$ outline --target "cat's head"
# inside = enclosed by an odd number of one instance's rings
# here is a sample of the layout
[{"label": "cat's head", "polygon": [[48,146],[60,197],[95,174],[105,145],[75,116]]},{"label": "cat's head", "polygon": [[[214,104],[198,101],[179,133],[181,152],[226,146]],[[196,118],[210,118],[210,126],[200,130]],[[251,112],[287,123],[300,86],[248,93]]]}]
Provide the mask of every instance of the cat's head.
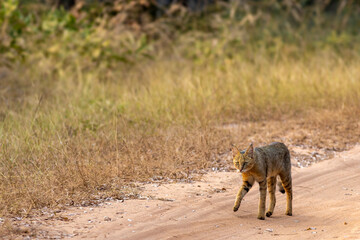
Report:
[{"label": "cat's head", "polygon": [[232,151],[233,153],[233,162],[235,167],[242,173],[249,171],[254,165],[255,163],[254,157],[254,153],[253,144],[251,143],[247,150],[241,151],[236,147],[233,147]]}]

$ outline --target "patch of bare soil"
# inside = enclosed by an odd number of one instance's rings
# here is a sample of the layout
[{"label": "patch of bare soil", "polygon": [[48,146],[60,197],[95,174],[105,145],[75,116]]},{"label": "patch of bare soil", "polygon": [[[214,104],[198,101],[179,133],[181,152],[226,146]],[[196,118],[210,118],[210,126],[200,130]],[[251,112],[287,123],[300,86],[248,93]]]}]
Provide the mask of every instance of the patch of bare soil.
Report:
[{"label": "patch of bare soil", "polygon": [[97,207],[74,207],[58,213],[53,217],[46,219],[42,217],[38,219],[39,224],[35,235],[40,238],[105,239],[242,239],[246,238],[257,239],[314,239],[329,239],[333,238],[344,239],[360,239],[360,187],[359,183],[360,175],[360,147],[358,146],[351,150],[337,155],[332,159],[315,164],[307,168],[293,168],[293,187],[294,191],[293,216],[285,216],[285,195],[277,192],[277,203],[274,215],[264,221],[256,219],[259,195],[258,188],[254,187],[245,198],[238,212],[232,212],[232,206],[237,191],[241,185],[241,174],[234,172],[214,172],[204,175],[202,180],[190,183],[181,183],[161,184],[155,183],[141,185],[142,191],[139,198],[106,202]]}]

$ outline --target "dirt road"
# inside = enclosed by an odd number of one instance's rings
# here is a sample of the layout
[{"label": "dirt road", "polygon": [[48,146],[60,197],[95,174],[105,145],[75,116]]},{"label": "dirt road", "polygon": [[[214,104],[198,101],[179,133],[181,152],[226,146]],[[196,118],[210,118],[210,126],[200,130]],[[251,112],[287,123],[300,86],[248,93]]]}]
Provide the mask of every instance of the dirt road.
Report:
[{"label": "dirt road", "polygon": [[293,216],[285,216],[285,195],[276,192],[277,204],[273,216],[262,221],[257,219],[257,211],[259,194],[258,187],[254,186],[245,198],[238,212],[232,212],[233,203],[237,190],[241,186],[240,173],[230,172],[208,173],[201,182],[187,183],[165,184],[161,185],[153,184],[146,185],[142,196],[151,196],[155,199],[135,200],[126,200],[122,202],[111,202],[97,208],[79,208],[67,211],[67,215],[72,221],[53,221],[44,230],[51,230],[49,234],[62,234],[62,236],[71,236],[75,239],[245,239],[330,239],[334,238],[343,239],[360,239],[360,146],[342,153],[330,160],[324,161],[307,168],[293,168],[294,199],[293,206]]}]

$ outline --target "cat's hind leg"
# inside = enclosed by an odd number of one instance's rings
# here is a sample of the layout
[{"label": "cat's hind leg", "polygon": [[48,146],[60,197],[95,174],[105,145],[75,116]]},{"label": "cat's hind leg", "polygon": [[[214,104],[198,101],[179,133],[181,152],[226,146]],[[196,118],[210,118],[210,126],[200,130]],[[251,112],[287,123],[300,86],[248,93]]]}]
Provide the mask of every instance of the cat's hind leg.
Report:
[{"label": "cat's hind leg", "polygon": [[268,189],[270,200],[268,211],[266,212],[266,216],[269,217],[273,214],[276,203],[276,199],[275,194],[277,177],[275,176],[273,177],[269,177],[267,181],[268,187]]},{"label": "cat's hind leg", "polygon": [[280,176],[282,183],[283,186],[285,190],[287,199],[286,213],[284,214],[291,216],[292,216],[292,200],[293,196],[292,189],[292,182],[291,173],[287,173],[289,172],[285,173],[281,173]]}]

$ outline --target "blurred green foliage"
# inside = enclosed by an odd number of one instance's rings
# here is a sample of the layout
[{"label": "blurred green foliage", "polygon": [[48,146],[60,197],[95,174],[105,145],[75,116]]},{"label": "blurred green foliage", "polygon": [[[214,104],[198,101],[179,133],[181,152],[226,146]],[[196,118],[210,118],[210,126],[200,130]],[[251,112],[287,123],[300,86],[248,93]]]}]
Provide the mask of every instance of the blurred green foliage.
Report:
[{"label": "blurred green foliage", "polygon": [[304,52],[322,48],[335,48],[339,52],[350,49],[357,52],[359,48],[358,44],[359,36],[357,29],[359,20],[359,8],[357,4],[340,5],[337,12],[323,12],[325,7],[316,4],[306,7],[306,2],[291,4],[287,1],[251,1],[247,4],[235,1],[222,4],[216,4],[199,13],[190,12],[182,6],[175,4],[164,10],[162,17],[153,18],[151,2],[145,1],[116,1],[109,5],[97,3],[87,4],[81,1],[70,11],[38,3],[23,3],[19,5],[19,0],[2,0],[0,10],[0,22],[1,26],[0,45],[0,64],[10,66],[11,62],[22,61],[32,54],[42,49],[44,54],[50,56],[65,57],[71,54],[77,54],[90,59],[95,63],[99,63],[111,66],[120,62],[127,64],[139,63],[142,59],[153,58],[164,52],[175,49],[171,46],[178,46],[177,54],[195,60],[204,60],[203,56],[212,59],[224,54],[230,58],[235,54],[247,57],[255,51],[263,51],[274,56],[285,48],[290,52],[293,45],[293,56]]},{"label": "blurred green foliage", "polygon": [[147,37],[140,33],[136,35],[126,29],[120,34],[109,36],[111,33],[107,29],[106,17],[103,18],[92,14],[92,7],[84,18],[76,18],[73,13],[65,10],[61,8],[57,9],[42,9],[37,6],[36,11],[31,11],[29,5],[19,6],[19,1],[11,0],[4,0],[1,4],[0,21],[1,25],[0,48],[0,65],[4,65],[11,66],[11,62],[24,61],[28,56],[40,51],[49,57],[54,56],[67,58],[69,54],[78,54],[90,59],[94,62],[105,62],[110,65],[113,61],[128,63],[134,63],[138,57],[150,57],[146,52],[148,46]]}]

